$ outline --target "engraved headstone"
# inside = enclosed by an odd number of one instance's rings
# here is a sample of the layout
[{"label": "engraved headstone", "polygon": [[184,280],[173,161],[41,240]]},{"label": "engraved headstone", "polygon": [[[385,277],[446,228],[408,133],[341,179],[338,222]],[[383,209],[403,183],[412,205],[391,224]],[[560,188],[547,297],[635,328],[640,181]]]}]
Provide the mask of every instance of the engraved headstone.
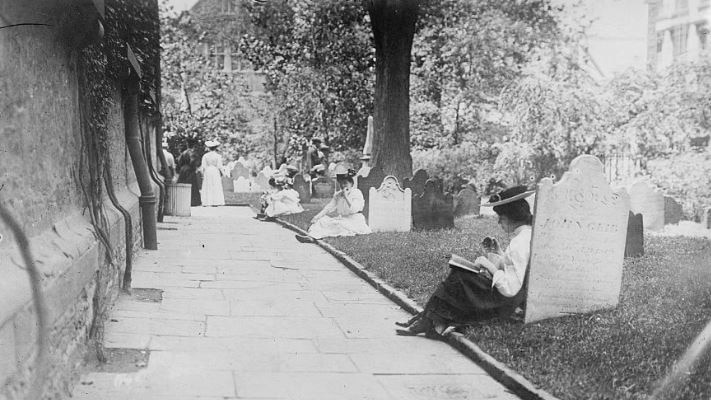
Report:
[{"label": "engraved headstone", "polygon": [[253,184],[253,191],[258,191],[263,192],[269,190],[270,187],[269,182],[269,176],[264,174],[263,172],[259,172],[255,178]]},{"label": "engraved headstone", "polygon": [[222,183],[223,191],[230,191],[230,192],[234,191],[234,186],[232,178],[231,178],[227,176],[222,176]]},{"label": "engraved headstone", "polygon": [[412,206],[411,194],[411,190],[407,188],[403,190],[394,176],[387,176],[383,181],[379,188],[371,187],[369,190],[369,217],[368,224],[373,232],[406,232],[410,231],[412,223],[411,204]]},{"label": "engraved headstone", "polygon": [[251,192],[251,184],[248,178],[242,177],[244,176],[238,176],[234,181],[234,192],[237,193],[247,193]]},{"label": "engraved headstone", "polygon": [[644,255],[644,239],[643,234],[644,230],[643,225],[643,214],[635,214],[630,211],[629,213],[625,249],[625,258],[630,257],[638,257]]},{"label": "engraved headstone", "polygon": [[357,187],[362,193],[364,197],[365,203],[363,213],[366,218],[368,218],[369,200],[370,187],[374,187],[378,188],[386,176],[383,171],[381,167],[370,168],[369,174],[365,176],[359,176],[357,180]]},{"label": "engraved headstone", "polygon": [[414,174],[412,178],[405,178],[403,181],[403,188],[411,188],[413,197],[422,195],[424,193],[425,185],[429,177],[428,173],[422,169],[418,169]]},{"label": "engraved headstone", "polygon": [[412,207],[413,229],[422,230],[430,230],[454,228],[453,201],[453,196],[449,193],[444,193],[442,182],[436,179],[429,179],[425,185],[424,191],[421,195],[412,197]]},{"label": "engraved headstone", "polygon": [[625,191],[614,192],[606,181],[602,164],[595,156],[581,155],[574,159],[560,181],[555,184],[551,178],[542,179],[538,186],[532,241],[525,321],[529,322],[576,313],[583,313],[617,306],[619,300],[629,209],[629,197]]},{"label": "engraved headstone", "polygon": [[644,214],[644,228],[648,230],[661,230],[664,226],[664,195],[648,181],[638,181],[631,186],[629,190],[631,212]]},{"label": "engraved headstone", "polygon": [[664,196],[664,224],[677,224],[680,222],[683,215],[683,210],[681,205],[673,198],[669,196]]},{"label": "engraved headstone", "polygon": [[302,174],[297,174],[294,178],[294,183],[293,188],[298,192],[301,203],[307,203],[311,201],[311,192],[310,181],[307,181]]},{"label": "engraved headstone", "polygon": [[467,215],[479,215],[480,210],[481,200],[477,194],[476,191],[469,187],[465,187],[456,194],[453,199],[454,205],[454,216],[457,217]]},{"label": "engraved headstone", "polygon": [[250,175],[249,171],[242,163],[238,162],[237,162],[233,168],[230,173],[230,177],[234,180],[236,180],[240,177],[244,178],[249,179]]}]

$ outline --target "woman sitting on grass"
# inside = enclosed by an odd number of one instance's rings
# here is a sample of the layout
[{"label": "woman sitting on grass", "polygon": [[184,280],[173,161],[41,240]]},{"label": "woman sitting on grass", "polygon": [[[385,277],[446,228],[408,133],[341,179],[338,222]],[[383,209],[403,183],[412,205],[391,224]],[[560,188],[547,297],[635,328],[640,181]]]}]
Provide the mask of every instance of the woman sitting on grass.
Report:
[{"label": "woman sitting on grass", "polygon": [[362,192],[354,186],[353,176],[355,176],[355,171],[339,164],[335,169],[337,184],[340,189],[334,195],[331,201],[311,220],[312,224],[308,231],[308,235],[296,235],[297,240],[303,243],[311,243],[318,239],[325,237],[352,236],[359,234],[368,234],[372,232],[366,222],[362,212],[365,202]]},{"label": "woman sitting on grass", "polygon": [[428,337],[436,337],[468,323],[485,320],[502,315],[510,314],[523,303],[525,292],[524,286],[530,255],[530,249],[532,216],[529,205],[525,198],[534,192],[527,191],[525,186],[517,186],[505,190],[490,197],[489,203],[481,206],[492,206],[499,218],[498,223],[507,234],[514,234],[508,247],[502,254],[495,240],[490,251],[499,255],[488,258],[480,255],[473,263],[482,271],[477,273],[458,268],[452,268],[447,278],[441,283],[425,305],[424,311],[406,323],[395,323],[405,328],[396,330],[397,335],[417,335],[424,332]]},{"label": "woman sitting on grass", "polygon": [[262,196],[261,200],[262,204],[262,209],[257,219],[268,221],[282,215],[296,214],[305,211],[300,203],[300,198],[298,192],[292,188],[292,184],[291,178],[279,176],[270,178],[268,182],[270,186],[270,190]]}]

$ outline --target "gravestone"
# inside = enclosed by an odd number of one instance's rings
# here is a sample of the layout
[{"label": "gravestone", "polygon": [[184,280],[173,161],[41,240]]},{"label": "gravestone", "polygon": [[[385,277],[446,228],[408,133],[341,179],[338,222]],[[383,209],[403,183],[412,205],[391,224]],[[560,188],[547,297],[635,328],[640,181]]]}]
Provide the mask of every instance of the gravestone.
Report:
[{"label": "gravestone", "polygon": [[357,180],[357,188],[362,192],[365,202],[363,213],[367,220],[368,217],[369,203],[369,198],[370,188],[374,187],[378,188],[386,176],[383,171],[379,166],[375,168],[371,168],[368,175],[363,176],[359,176]]},{"label": "gravestone", "polygon": [[704,215],[705,219],[704,223],[705,222],[706,229],[711,229],[711,207],[705,210],[705,214]]},{"label": "gravestone", "polygon": [[251,185],[249,179],[242,176],[238,176],[234,181],[234,192],[237,193],[247,193],[251,192]]},{"label": "gravestone", "polygon": [[253,191],[258,191],[262,192],[267,191],[270,189],[269,181],[269,177],[262,172],[259,172],[255,178],[253,184]]},{"label": "gravestone", "polygon": [[234,191],[234,184],[232,178],[231,178],[227,176],[222,176],[221,181],[222,179],[222,183],[223,191],[227,191],[231,192]]},{"label": "gravestone", "polygon": [[412,192],[413,197],[422,195],[424,193],[425,185],[429,177],[428,173],[422,169],[418,169],[414,174],[412,178],[405,178],[403,182],[403,188],[410,188]]},{"label": "gravestone", "polygon": [[394,176],[387,176],[377,190],[374,186],[369,188],[369,215],[368,224],[373,232],[406,232],[410,231],[412,223],[411,204],[412,206],[411,191],[409,188],[403,190]]},{"label": "gravestone", "polygon": [[683,210],[681,205],[673,198],[669,196],[664,196],[664,224],[677,224],[680,222],[683,215]]},{"label": "gravestone", "polygon": [[297,191],[299,195],[300,203],[307,203],[311,201],[311,192],[310,181],[307,181],[302,174],[297,174],[294,178],[294,183],[293,188]]},{"label": "gravestone", "polygon": [[412,209],[413,229],[422,230],[430,230],[454,228],[453,201],[453,196],[449,193],[444,193],[442,189],[443,187],[441,180],[434,179],[430,179],[425,183],[424,192],[419,196],[412,196]]},{"label": "gravestone", "polygon": [[655,187],[647,181],[640,181],[633,184],[629,190],[630,204],[631,210],[635,213],[640,213],[644,215],[644,228],[647,230],[661,230],[664,226],[664,207],[665,203],[663,194]]},{"label": "gravestone", "polygon": [[312,186],[313,190],[312,197],[315,198],[331,198],[335,192],[336,188],[336,180],[326,176],[320,176],[312,181]]},{"label": "gravestone", "polygon": [[453,196],[454,217],[458,217],[466,215],[479,215],[480,211],[481,200],[474,189],[466,187]]},{"label": "gravestone", "polygon": [[643,234],[644,230],[643,225],[643,214],[635,214],[630,211],[629,213],[625,249],[625,258],[632,257],[638,257],[644,255],[644,239]]},{"label": "gravestone", "polygon": [[250,175],[249,171],[242,163],[238,162],[237,162],[233,168],[230,173],[230,177],[234,180],[236,180],[240,177],[242,177],[246,179],[249,179]]},{"label": "gravestone", "polygon": [[535,215],[531,247],[531,254],[525,317],[525,323],[544,319],[614,307],[619,303],[629,209],[629,197],[625,191],[614,192],[606,181],[602,164],[595,156],[581,155],[574,159],[560,181],[555,184],[551,178],[544,178],[538,185]]}]

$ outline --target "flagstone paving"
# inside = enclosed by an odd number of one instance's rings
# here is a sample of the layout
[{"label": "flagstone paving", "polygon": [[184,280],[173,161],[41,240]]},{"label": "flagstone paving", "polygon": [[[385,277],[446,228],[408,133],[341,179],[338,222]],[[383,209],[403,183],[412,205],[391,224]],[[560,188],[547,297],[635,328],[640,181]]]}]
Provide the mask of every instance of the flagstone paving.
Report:
[{"label": "flagstone paving", "polygon": [[178,229],[159,230],[159,251],[141,251],[134,263],[133,287],[162,289],[162,302],[147,302],[122,294],[109,316],[105,333],[105,347],[110,348],[142,349],[150,352],[147,368],[129,373],[87,372],[74,389],[74,399],[169,399],[173,400],[262,399],[312,400],[323,399],[428,399],[518,399],[475,364],[445,343],[418,337],[399,337],[394,334],[394,321],[409,319],[409,315],[359,278],[318,246],[298,243],[291,232],[275,224],[256,221],[250,208],[236,207],[192,208],[193,216],[189,218],[168,217],[160,226]]}]

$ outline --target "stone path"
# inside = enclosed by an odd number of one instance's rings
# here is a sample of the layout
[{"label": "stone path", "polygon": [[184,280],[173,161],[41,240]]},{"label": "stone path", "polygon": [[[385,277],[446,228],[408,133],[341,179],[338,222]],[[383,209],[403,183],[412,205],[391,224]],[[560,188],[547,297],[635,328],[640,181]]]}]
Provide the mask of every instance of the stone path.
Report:
[{"label": "stone path", "polygon": [[409,315],[351,272],[318,246],[298,243],[291,232],[275,224],[256,221],[250,209],[240,207],[194,208],[191,218],[166,217],[166,223],[160,224],[158,251],[142,251],[135,263],[133,288],[162,288],[164,297],[160,303],[140,301],[134,297],[122,296],[112,311],[105,332],[106,348],[145,349],[151,351],[147,367],[136,372],[124,373],[91,372],[82,376],[74,391],[74,399],[169,399],[173,400],[262,399],[314,400],[319,399],[518,399],[475,364],[445,343],[418,337],[399,337],[394,334],[394,321],[407,319]]}]

